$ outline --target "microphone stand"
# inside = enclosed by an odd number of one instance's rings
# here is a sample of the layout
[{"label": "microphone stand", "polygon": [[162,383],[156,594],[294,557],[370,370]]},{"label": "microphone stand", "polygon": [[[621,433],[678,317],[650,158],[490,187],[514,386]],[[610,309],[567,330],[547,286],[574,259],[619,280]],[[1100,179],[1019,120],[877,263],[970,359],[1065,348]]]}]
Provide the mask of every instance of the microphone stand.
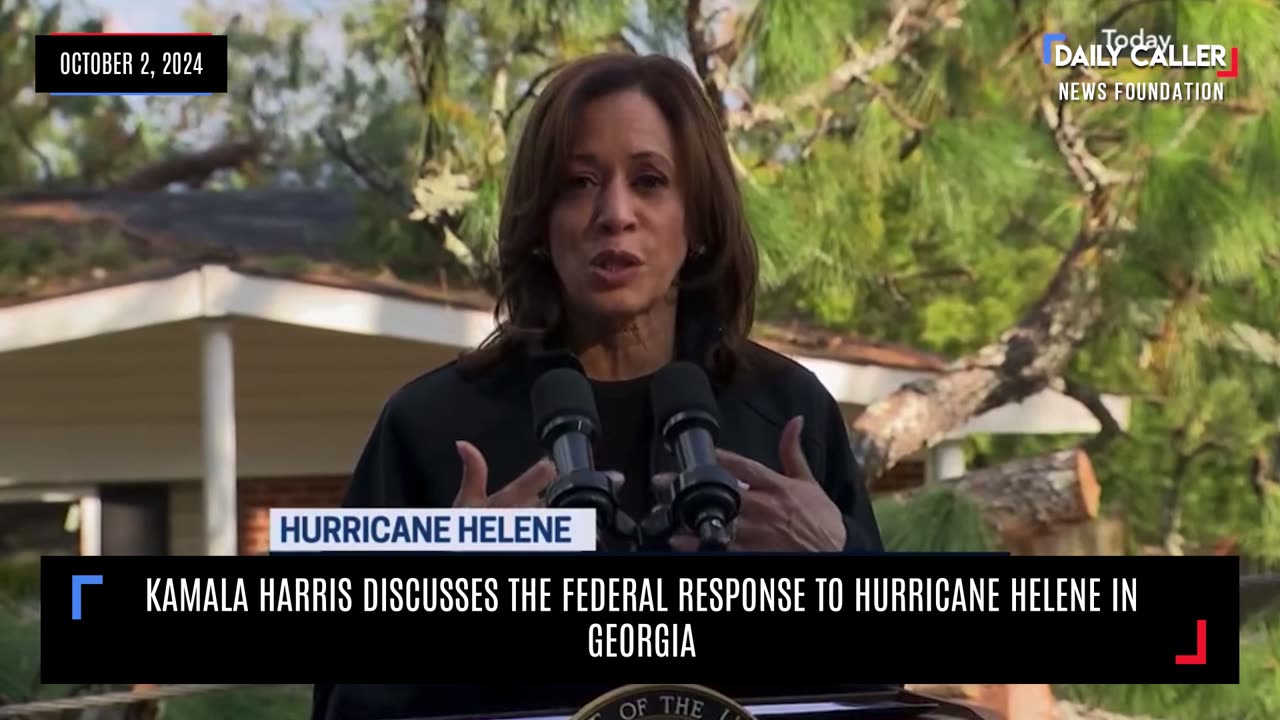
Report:
[{"label": "microphone stand", "polygon": [[614,490],[609,476],[604,471],[581,469],[557,477],[548,487],[545,493],[545,503],[548,508],[593,508],[596,513],[598,532],[621,540],[636,541],[640,526],[621,507],[621,503]]},{"label": "microphone stand", "polygon": [[[604,491],[595,482],[583,487],[583,478],[570,479],[566,477],[557,480],[547,490],[547,507],[556,508],[593,507],[597,513],[599,531],[613,538],[630,543],[635,550],[643,552],[666,552],[671,550],[670,539],[680,525],[675,516],[673,503],[659,503],[639,523],[621,509],[611,491]],[[699,539],[699,552],[726,552],[732,540],[731,528],[720,513],[711,509],[700,514],[691,529]],[[607,492],[611,503],[604,504],[602,492]]]},{"label": "microphone stand", "polygon": [[[636,549],[642,551],[671,551],[670,538],[683,524],[699,538],[699,552],[726,552],[732,540],[732,529],[717,503],[703,502],[710,493],[723,492],[725,480],[735,482],[724,469],[717,466],[704,466],[681,473],[663,497],[656,498],[656,504],[636,527]],[[686,507],[692,502],[698,509],[691,522],[682,522],[678,509],[682,502]]]},{"label": "microphone stand", "polygon": [[676,512],[683,516],[684,522],[698,536],[700,552],[726,552],[732,540],[731,526],[725,508],[738,508],[738,500],[736,496],[737,482],[725,469],[716,464],[694,466],[679,475],[676,484]]},{"label": "microphone stand", "polygon": [[672,517],[670,502],[660,501],[651,510],[637,528],[636,537],[636,549],[640,551],[661,552],[667,552],[671,551],[670,539],[674,531],[675,527]]}]

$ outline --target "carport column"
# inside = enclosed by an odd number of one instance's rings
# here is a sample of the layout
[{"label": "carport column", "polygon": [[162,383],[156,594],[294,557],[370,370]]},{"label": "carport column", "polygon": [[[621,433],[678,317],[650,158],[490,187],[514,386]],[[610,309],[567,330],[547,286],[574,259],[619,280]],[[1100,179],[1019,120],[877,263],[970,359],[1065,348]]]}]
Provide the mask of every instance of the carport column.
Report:
[{"label": "carport column", "polygon": [[90,494],[86,494],[79,499],[80,519],[80,555],[85,556],[101,556],[101,542],[102,538],[101,527],[101,501],[96,489]]},{"label": "carport column", "polygon": [[230,324],[226,321],[210,320],[203,325],[202,360],[202,424],[204,461],[203,496],[205,549],[207,555],[234,555],[238,554],[237,531],[237,458],[234,377],[234,358]]},{"label": "carport column", "polygon": [[933,482],[958,477],[966,473],[966,462],[964,450],[964,442],[962,438],[948,438],[929,448],[926,463],[926,482]]}]

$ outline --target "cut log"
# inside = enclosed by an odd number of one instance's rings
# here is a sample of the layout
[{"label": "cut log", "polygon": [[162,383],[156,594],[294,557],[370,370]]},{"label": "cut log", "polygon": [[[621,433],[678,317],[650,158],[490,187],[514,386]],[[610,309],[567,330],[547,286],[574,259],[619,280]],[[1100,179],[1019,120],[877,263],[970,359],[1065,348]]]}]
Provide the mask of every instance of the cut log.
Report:
[{"label": "cut log", "polygon": [[1053,530],[1044,534],[1032,536],[1023,540],[1009,543],[1008,548],[1013,554],[1028,556],[1122,556],[1127,554],[1127,524],[1122,517],[1100,517],[1092,521],[1082,522]]},{"label": "cut log", "polygon": [[912,381],[869,406],[854,422],[850,434],[868,482],[872,482],[905,457],[936,442],[973,417],[1040,392],[1061,373],[1100,316],[1102,306],[1097,297],[1101,257],[1087,241],[1079,241],[1058,268],[1057,275],[1031,312],[997,341],[956,362],[941,374]]},{"label": "cut log", "polygon": [[1018,459],[972,472],[941,483],[972,500],[980,510],[989,527],[1006,543],[1014,542],[1064,526],[1096,518],[1099,510],[1101,490],[1087,454],[1081,448],[1071,448],[1044,455]]}]

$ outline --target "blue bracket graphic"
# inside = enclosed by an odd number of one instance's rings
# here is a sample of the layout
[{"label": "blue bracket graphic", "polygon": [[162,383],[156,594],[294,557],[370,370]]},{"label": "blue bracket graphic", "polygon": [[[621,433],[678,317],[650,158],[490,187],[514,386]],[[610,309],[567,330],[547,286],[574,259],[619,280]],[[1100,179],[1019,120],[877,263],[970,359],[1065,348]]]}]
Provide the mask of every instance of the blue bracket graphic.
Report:
[{"label": "blue bracket graphic", "polygon": [[80,620],[82,615],[81,609],[82,587],[85,585],[103,585],[103,575],[72,575],[72,607],[71,611],[73,620]]},{"label": "blue bracket graphic", "polygon": [[1047,65],[1051,64],[1052,49],[1054,41],[1066,42],[1067,36],[1062,33],[1047,33],[1043,35],[1042,48],[1043,64]]}]

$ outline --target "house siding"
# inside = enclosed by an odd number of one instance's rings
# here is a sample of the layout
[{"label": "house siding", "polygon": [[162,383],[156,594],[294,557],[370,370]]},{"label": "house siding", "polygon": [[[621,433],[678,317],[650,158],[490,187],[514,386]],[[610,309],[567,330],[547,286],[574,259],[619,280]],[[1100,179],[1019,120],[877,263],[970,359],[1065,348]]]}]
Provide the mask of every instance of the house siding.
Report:
[{"label": "house siding", "polygon": [[171,485],[169,497],[169,531],[171,555],[203,555],[205,551],[203,535],[202,488],[200,482],[178,482]]},{"label": "house siding", "polygon": [[[178,323],[0,355],[0,476],[17,485],[35,484],[198,481],[202,477],[200,327],[195,323]],[[349,474],[386,398],[403,383],[454,358],[458,350],[406,341],[322,331],[237,318],[232,334],[235,354],[238,473],[240,477],[321,476]]]}]

